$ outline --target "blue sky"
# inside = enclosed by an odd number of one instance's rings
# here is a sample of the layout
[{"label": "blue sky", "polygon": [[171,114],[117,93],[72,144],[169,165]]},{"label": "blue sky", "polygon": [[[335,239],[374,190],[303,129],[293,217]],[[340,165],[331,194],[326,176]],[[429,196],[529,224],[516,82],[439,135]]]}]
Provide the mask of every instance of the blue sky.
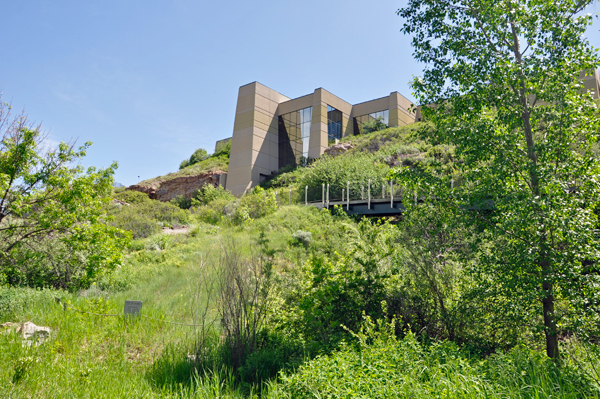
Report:
[{"label": "blue sky", "polygon": [[[399,32],[402,20],[394,13],[405,1],[380,0],[228,1],[143,0],[47,1],[43,0],[17,1],[0,0],[0,33],[1,37],[0,78],[4,98],[18,110],[24,108],[30,119],[41,124],[53,142],[75,140],[79,143],[94,142],[82,164],[107,168],[113,160],[120,163],[114,180],[126,185],[177,170],[180,162],[201,146],[212,152],[216,140],[232,135],[238,87],[257,80],[291,98],[310,93],[321,86],[353,104],[397,91],[412,99],[407,82],[422,69],[411,57],[410,39]],[[592,44],[600,46],[599,22],[588,33]],[[596,13],[599,6],[593,5],[588,11]]]}]

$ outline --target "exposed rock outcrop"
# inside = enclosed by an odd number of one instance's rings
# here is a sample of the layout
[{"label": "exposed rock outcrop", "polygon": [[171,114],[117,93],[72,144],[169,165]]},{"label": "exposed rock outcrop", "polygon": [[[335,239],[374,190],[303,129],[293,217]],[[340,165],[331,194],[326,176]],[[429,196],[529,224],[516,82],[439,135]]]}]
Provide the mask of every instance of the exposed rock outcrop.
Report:
[{"label": "exposed rock outcrop", "polygon": [[190,198],[196,190],[206,184],[211,184],[217,188],[225,172],[221,171],[212,172],[202,173],[197,175],[177,177],[169,180],[161,181],[156,181],[149,185],[134,185],[130,186],[125,190],[139,191],[147,194],[150,198],[165,202],[180,196],[184,196]]},{"label": "exposed rock outcrop", "polygon": [[333,157],[340,155],[354,148],[354,144],[353,146],[352,143],[348,142],[349,143],[339,143],[325,149],[324,152],[326,154]]}]

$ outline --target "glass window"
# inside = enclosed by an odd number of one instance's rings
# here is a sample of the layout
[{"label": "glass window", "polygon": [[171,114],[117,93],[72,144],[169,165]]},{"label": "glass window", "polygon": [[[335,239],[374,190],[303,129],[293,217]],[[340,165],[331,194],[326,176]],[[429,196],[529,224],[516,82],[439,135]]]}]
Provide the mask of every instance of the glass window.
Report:
[{"label": "glass window", "polygon": [[[366,115],[355,117],[355,131],[357,127],[359,131],[354,134],[359,134],[368,133],[372,131],[381,130],[389,126],[389,110],[384,110],[376,112]],[[363,127],[367,127],[364,130]]]},{"label": "glass window", "polygon": [[279,116],[279,168],[292,164],[298,165],[302,163],[304,158],[308,158],[308,152],[310,136],[310,131],[312,120],[312,107],[302,109]]},{"label": "glass window", "polygon": [[327,104],[327,114],[328,136],[328,140],[330,143],[335,141],[335,139],[342,139],[342,112],[334,108]]}]

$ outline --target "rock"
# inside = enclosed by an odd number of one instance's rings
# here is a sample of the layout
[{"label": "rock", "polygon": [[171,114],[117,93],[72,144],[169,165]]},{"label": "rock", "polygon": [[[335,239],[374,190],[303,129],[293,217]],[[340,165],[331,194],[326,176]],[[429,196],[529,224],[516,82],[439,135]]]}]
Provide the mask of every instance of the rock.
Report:
[{"label": "rock", "polygon": [[50,337],[51,329],[47,327],[38,326],[29,321],[24,323],[13,323],[9,322],[0,324],[0,329],[3,329],[2,334],[8,334],[14,332],[21,335],[24,340],[22,344],[24,346],[38,345],[40,344]]},{"label": "rock", "polygon": [[112,202],[113,205],[120,206],[130,206],[130,204],[124,201],[119,200],[117,199],[113,199]]},{"label": "rock", "polygon": [[354,148],[354,144],[353,146],[352,143],[348,142],[349,143],[339,143],[325,149],[324,153],[332,157],[334,157],[342,154]]},{"label": "rock", "polygon": [[220,171],[210,172],[195,175],[178,177],[168,180],[157,182],[150,186],[136,185],[129,186],[126,190],[139,191],[148,194],[149,198],[165,202],[180,196],[191,198],[194,192],[206,184],[212,184],[215,188],[219,185],[222,175],[226,172]]},{"label": "rock", "polygon": [[18,328],[17,328],[16,332],[21,334],[24,339],[28,339],[33,338],[37,340],[41,340],[45,339],[49,337],[51,331],[49,327],[38,326],[31,322],[25,322]]}]

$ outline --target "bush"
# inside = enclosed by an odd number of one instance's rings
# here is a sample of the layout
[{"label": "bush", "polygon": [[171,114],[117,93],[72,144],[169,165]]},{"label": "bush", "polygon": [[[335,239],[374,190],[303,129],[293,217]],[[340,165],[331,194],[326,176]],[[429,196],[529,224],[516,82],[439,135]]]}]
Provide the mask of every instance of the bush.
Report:
[{"label": "bush", "polygon": [[292,234],[292,238],[295,242],[296,243],[302,244],[305,248],[309,248],[308,247],[312,241],[312,234],[313,233],[305,231],[299,230]]},{"label": "bush", "polygon": [[152,201],[148,196],[148,195],[142,192],[130,190],[126,190],[118,193],[113,194],[113,198],[114,198],[132,205],[143,203],[148,203]]},{"label": "bush", "polygon": [[321,192],[320,188],[322,184],[330,184],[330,199],[341,198],[342,189],[346,189],[348,181],[350,182],[351,194],[354,198],[360,197],[362,185],[366,196],[367,191],[368,181],[371,180],[371,193],[381,192],[381,185],[387,181],[386,177],[390,169],[387,165],[380,163],[374,155],[367,153],[356,153],[335,157],[324,156],[310,167],[305,169],[305,172],[299,175],[297,179],[297,186],[302,188],[306,186],[316,190],[316,196],[319,198],[308,198],[313,200],[321,198]]},{"label": "bush", "polygon": [[219,145],[216,149],[216,150],[212,155],[212,157],[224,157],[228,158],[230,157],[231,145],[231,140],[229,140],[229,141],[223,144]]},{"label": "bush", "polygon": [[205,184],[196,192],[191,201],[191,205],[194,206],[206,205],[216,200],[226,200],[231,201],[235,199],[231,192],[225,189],[221,186],[214,187],[213,185],[209,184]]},{"label": "bush", "polygon": [[134,238],[143,238],[148,237],[160,231],[162,226],[184,225],[189,223],[190,217],[189,213],[170,203],[165,203],[154,200],[148,200],[129,206],[113,206],[109,213],[113,216],[112,225],[131,232]]},{"label": "bush", "polygon": [[269,391],[269,398],[290,397],[301,399],[318,397],[337,398],[364,397],[373,398],[477,398],[481,397],[506,398],[524,398],[558,397],[565,398],[598,397],[600,391],[589,378],[568,363],[560,369],[549,359],[539,352],[521,347],[516,348],[505,354],[495,355],[483,361],[473,359],[452,343],[435,343],[428,347],[421,345],[411,333],[401,340],[396,339],[394,325],[379,322],[375,324],[367,318],[364,326],[354,337],[358,342],[357,346],[344,345],[330,356],[321,356],[299,367],[295,374],[282,374],[280,384],[273,384]]},{"label": "bush", "polygon": [[199,148],[192,154],[188,160],[185,160],[181,162],[179,169],[182,169],[189,166],[196,164],[209,158],[209,156],[206,150],[202,148]]},{"label": "bush", "polygon": [[253,189],[251,194],[243,196],[239,201],[233,216],[233,222],[236,224],[240,224],[249,219],[257,219],[273,213],[277,208],[275,193],[271,191],[266,191],[259,186],[257,186]]},{"label": "bush", "polygon": [[61,292],[47,289],[18,288],[0,285],[0,322],[13,319],[21,319],[25,310],[32,307],[34,303],[43,302],[50,304],[55,301],[55,296],[63,297]]}]

